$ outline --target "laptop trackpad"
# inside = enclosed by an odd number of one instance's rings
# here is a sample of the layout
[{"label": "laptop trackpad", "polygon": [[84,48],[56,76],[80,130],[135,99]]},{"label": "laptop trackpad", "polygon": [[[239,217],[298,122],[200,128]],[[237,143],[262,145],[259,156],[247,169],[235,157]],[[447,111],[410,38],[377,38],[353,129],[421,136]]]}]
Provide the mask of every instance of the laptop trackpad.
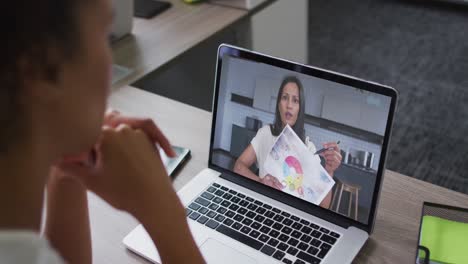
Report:
[{"label": "laptop trackpad", "polygon": [[216,240],[209,238],[204,242],[200,248],[203,255],[207,263],[212,263],[235,264],[242,263],[245,264],[253,264],[258,263],[254,259],[232,248],[221,243]]}]

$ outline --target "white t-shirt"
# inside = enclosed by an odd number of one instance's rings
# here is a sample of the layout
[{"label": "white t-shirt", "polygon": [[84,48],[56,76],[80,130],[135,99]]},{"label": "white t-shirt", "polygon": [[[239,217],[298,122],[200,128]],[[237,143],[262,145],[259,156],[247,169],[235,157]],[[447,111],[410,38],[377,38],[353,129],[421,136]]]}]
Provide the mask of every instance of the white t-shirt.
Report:
[{"label": "white t-shirt", "polygon": [[[257,162],[257,166],[259,169],[259,177],[264,178],[266,174],[263,164],[265,163],[267,156],[271,150],[278,136],[273,136],[271,132],[270,125],[266,125],[259,129],[255,137],[252,139],[251,144],[256,154]],[[316,148],[314,144],[310,141],[307,136],[305,142],[307,148],[314,153],[316,152]],[[318,155],[314,155],[314,158],[318,159],[320,164],[320,159]]]},{"label": "white t-shirt", "polygon": [[65,263],[59,255],[49,244],[47,240],[36,233],[31,231],[6,231],[0,230],[0,263],[5,264],[15,264],[19,263],[38,264],[61,264]]}]

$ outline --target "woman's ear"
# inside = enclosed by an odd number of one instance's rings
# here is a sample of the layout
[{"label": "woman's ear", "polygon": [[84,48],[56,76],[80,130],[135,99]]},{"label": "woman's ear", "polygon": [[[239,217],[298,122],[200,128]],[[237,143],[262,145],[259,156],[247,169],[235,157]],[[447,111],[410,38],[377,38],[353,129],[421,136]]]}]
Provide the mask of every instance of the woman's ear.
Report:
[{"label": "woman's ear", "polygon": [[[22,101],[26,101],[25,103],[32,104],[42,104],[50,105],[50,103],[55,102],[60,99],[63,89],[60,89],[60,80],[61,72],[59,64],[58,56],[46,56],[49,58],[42,59],[43,63],[40,63],[36,60],[34,61],[23,55],[18,61],[18,65],[20,80],[21,93],[23,96]],[[51,55],[54,53],[46,53]]]}]

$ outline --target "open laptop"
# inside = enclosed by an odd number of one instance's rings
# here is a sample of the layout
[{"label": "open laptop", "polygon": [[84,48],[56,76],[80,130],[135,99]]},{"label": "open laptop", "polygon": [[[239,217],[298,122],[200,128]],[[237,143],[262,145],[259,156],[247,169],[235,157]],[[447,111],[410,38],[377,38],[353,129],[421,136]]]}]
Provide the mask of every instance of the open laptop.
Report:
[{"label": "open laptop", "polygon": [[[189,226],[196,242],[208,263],[350,263],[362,248],[373,229],[384,170],[384,166],[398,93],[392,88],[344,75],[223,44],[218,49],[211,138],[208,167],[202,171],[182,189],[178,193],[186,209]],[[122,241],[129,249],[154,262],[161,262],[158,254],[146,231],[140,224]],[[271,134],[274,129],[269,125],[294,115],[294,111],[288,108],[291,113],[288,117],[278,110],[283,99],[289,104],[302,103],[295,122],[284,121],[303,137],[289,133],[290,138],[283,140],[278,139],[285,136],[289,126],[276,137]],[[324,142],[339,142],[341,164],[325,170],[310,167],[327,165],[327,161],[315,159],[314,151],[321,149]],[[260,153],[262,148],[266,159],[258,157],[253,164],[243,163],[250,174],[239,170],[239,157],[250,151],[250,158]],[[281,185],[274,188],[266,185],[254,178],[275,172],[275,166],[280,168],[274,176]],[[294,83],[296,90],[303,99],[292,100],[294,93],[284,94],[295,89],[290,87],[278,93],[285,79],[298,80],[300,84]],[[265,145],[264,136],[273,138],[273,145]],[[307,148],[306,154],[288,153],[296,148],[301,151]],[[252,179],[242,175],[254,175]],[[297,160],[291,163],[291,156]]]}]

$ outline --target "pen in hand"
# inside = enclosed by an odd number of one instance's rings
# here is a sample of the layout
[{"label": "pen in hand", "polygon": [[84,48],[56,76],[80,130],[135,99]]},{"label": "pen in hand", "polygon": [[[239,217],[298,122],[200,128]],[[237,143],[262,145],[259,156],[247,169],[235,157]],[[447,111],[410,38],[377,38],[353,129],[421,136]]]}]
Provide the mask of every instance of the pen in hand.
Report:
[{"label": "pen in hand", "polygon": [[[315,152],[314,155],[317,155],[322,153],[328,150],[333,150],[333,148],[331,147],[329,148],[323,148]],[[339,139],[336,143],[338,145],[340,143]]]}]

